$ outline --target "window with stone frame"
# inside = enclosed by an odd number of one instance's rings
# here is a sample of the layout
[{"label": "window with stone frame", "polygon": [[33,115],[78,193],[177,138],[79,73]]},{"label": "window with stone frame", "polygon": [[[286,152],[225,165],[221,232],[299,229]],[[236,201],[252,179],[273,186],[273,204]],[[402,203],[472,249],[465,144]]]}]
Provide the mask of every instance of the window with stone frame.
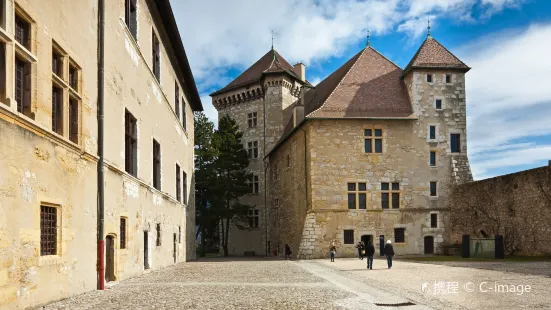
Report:
[{"label": "window with stone frame", "polygon": [[446,74],[445,77],[445,83],[449,84],[452,83],[452,75],[450,74]]},{"label": "window with stone frame", "polygon": [[153,187],[157,189],[157,190],[161,190],[161,152],[160,145],[154,138],[153,140]]},{"label": "window with stone frame", "polygon": [[181,195],[182,191],[181,184],[181,178],[180,167],[177,163],[176,165],[176,197],[179,202],[181,202]]},{"label": "window with stone frame", "polygon": [[438,226],[438,214],[434,213],[430,214],[431,218],[430,217],[431,228],[437,228]]},{"label": "window with stone frame", "polygon": [[259,176],[257,175],[253,175],[251,181],[249,183],[251,184],[252,194],[258,194],[259,192]]},{"label": "window with stone frame", "polygon": [[63,91],[60,87],[52,86],[52,103],[51,107],[52,113],[52,131],[60,135],[63,135],[63,125],[64,121],[63,116]]},{"label": "window with stone frame", "polygon": [[120,217],[120,249],[126,249],[127,239],[127,218],[125,217]]},{"label": "window with stone frame", "polygon": [[354,230],[344,230],[343,235],[344,233],[344,244],[354,244]]},{"label": "window with stone frame", "polygon": [[437,195],[437,182],[435,181],[431,181],[430,184],[430,196],[432,197],[436,197]]},{"label": "window with stone frame", "polygon": [[178,119],[179,121],[180,117],[180,105],[179,101],[180,99],[179,90],[179,86],[177,82],[175,80],[175,112]]},{"label": "window with stone frame", "polygon": [[438,110],[442,110],[442,106],[443,100],[441,99],[435,99],[435,109]]},{"label": "window with stone frame", "polygon": [[367,188],[366,183],[362,182],[357,183],[347,183],[348,209],[366,209],[367,205],[366,199],[367,197]]},{"label": "window with stone frame", "polygon": [[364,153],[383,153],[383,130],[379,128],[370,128],[368,129],[364,129]]},{"label": "window with stone frame", "polygon": [[187,205],[187,199],[188,195],[187,194],[188,189],[187,186],[187,175],[185,171],[183,173],[183,203]]},{"label": "window with stone frame", "polygon": [[137,121],[131,113],[125,108],[125,171],[131,175],[137,178]]},{"label": "window with stone frame", "polygon": [[258,141],[251,141],[247,143],[247,145],[248,157],[251,159],[258,159],[259,155],[258,145]]},{"label": "window with stone frame", "polygon": [[178,229],[178,243],[181,243],[181,235],[182,237],[181,231],[181,227],[179,224]]},{"label": "window with stone frame", "polygon": [[182,125],[184,129],[184,131],[187,131],[187,125],[186,102],[182,96],[182,103],[181,101],[182,107]]},{"label": "window with stone frame", "polygon": [[161,225],[162,224],[158,223],[156,225],[156,246],[160,246],[162,245],[161,234]]},{"label": "window with stone frame", "polygon": [[253,209],[249,209],[248,212],[248,217],[249,227],[252,228],[258,228],[259,226],[259,210],[255,208]]},{"label": "window with stone frame", "polygon": [[6,0],[0,0],[0,28],[6,29],[6,27],[5,23],[6,19],[5,15],[6,9],[5,4],[6,6]]},{"label": "window with stone frame", "polygon": [[60,53],[60,52],[54,45],[52,51],[52,73],[56,75],[63,80],[63,76],[64,58]]},{"label": "window with stone frame", "polygon": [[70,97],[69,102],[69,140],[76,144],[79,144],[79,107],[78,100],[75,99]]},{"label": "window with stone frame", "polygon": [[137,0],[125,0],[125,23],[134,39],[137,41]]},{"label": "window with stone frame", "polygon": [[156,34],[154,30],[152,28],[152,70],[156,79],[160,84],[160,76],[161,78],[160,71],[161,67],[160,66],[160,43]]},{"label": "window with stone frame", "polygon": [[430,151],[429,156],[429,163],[431,167],[436,167],[436,151]]},{"label": "window with stone frame", "polygon": [[457,133],[454,133],[450,134],[450,149],[452,153],[460,153],[461,151],[461,143],[460,141],[461,135]]},{"label": "window with stone frame", "polygon": [[6,46],[4,43],[0,42],[0,102],[5,103],[6,93],[6,66],[7,68],[6,61]]},{"label": "window with stone frame", "polygon": [[434,125],[429,125],[429,140],[435,140],[436,138],[436,126]]},{"label": "window with stone frame", "polygon": [[80,86],[79,79],[79,74],[80,70],[72,60],[71,60],[69,64],[69,77],[68,81],[69,85],[75,92],[79,92],[80,91],[79,86]]},{"label": "window with stone frame", "polygon": [[381,183],[381,205],[382,209],[388,209],[392,206],[392,209],[400,209],[400,196],[401,192],[400,189],[400,185],[397,181],[392,183]]},{"label": "window with stone frame", "polygon": [[40,256],[54,255],[58,255],[58,226],[59,222],[58,217],[58,208],[53,206],[45,205],[40,205]]},{"label": "window with stone frame", "polygon": [[394,242],[397,243],[404,243],[405,241],[405,228],[394,228]]},{"label": "window with stone frame", "polygon": [[250,112],[252,113],[248,113],[248,127],[251,128],[258,126],[257,125],[257,112]]},{"label": "window with stone frame", "polygon": [[32,115],[31,108],[31,63],[16,55],[15,60],[15,99],[17,103],[17,111],[29,117],[33,116]]},{"label": "window with stone frame", "polygon": [[19,10],[16,10],[15,15],[15,30],[14,37],[17,42],[24,47],[29,51],[31,51],[31,23],[28,19],[23,16]]},{"label": "window with stone frame", "polygon": [[432,74],[428,74],[427,73],[426,78],[427,83],[432,83],[433,81],[433,76]]}]

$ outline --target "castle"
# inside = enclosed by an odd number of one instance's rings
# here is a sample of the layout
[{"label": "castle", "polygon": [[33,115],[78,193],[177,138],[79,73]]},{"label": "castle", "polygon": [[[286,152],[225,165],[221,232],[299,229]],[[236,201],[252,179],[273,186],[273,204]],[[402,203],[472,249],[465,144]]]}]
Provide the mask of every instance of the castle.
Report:
[{"label": "castle", "polygon": [[438,253],[446,237],[447,211],[445,199],[452,185],[473,180],[467,156],[465,74],[471,69],[429,34],[404,70],[369,45],[314,87],[305,77],[305,66],[301,63],[292,66],[273,48],[227,86],[211,94],[213,104],[220,116],[229,115],[235,119],[244,133],[243,142],[251,158],[249,168],[253,175],[250,194],[242,198],[242,202],[254,206],[249,212],[249,227],[244,229],[233,226],[230,232],[229,252],[235,255],[273,255],[281,252],[284,245],[289,243],[295,258],[325,258],[331,244],[336,244],[339,256],[353,256],[356,252],[355,245],[358,241],[373,242],[378,252],[384,242],[392,239],[397,255]]}]

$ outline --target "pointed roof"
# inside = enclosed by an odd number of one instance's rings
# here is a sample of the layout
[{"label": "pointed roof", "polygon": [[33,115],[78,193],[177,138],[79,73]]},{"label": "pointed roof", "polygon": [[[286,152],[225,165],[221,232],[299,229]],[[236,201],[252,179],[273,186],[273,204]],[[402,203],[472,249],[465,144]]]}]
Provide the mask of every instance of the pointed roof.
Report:
[{"label": "pointed roof", "polygon": [[402,70],[396,65],[370,46],[361,51],[312,89],[305,94],[305,114],[307,118],[413,118],[412,109],[404,82],[400,78]]},{"label": "pointed roof", "polygon": [[[300,78],[295,74],[294,69],[275,49],[269,51],[250,67],[247,69],[231,82],[223,88],[211,94],[211,96],[223,93],[237,88],[244,87],[251,84],[259,82],[263,74],[280,73],[285,73],[296,79],[300,80]],[[311,85],[307,80],[306,85]]]},{"label": "pointed roof", "polygon": [[468,66],[460,60],[447,49],[431,36],[429,34],[407,66],[403,73],[402,77],[408,74],[413,69],[454,69],[466,72],[470,70]]}]

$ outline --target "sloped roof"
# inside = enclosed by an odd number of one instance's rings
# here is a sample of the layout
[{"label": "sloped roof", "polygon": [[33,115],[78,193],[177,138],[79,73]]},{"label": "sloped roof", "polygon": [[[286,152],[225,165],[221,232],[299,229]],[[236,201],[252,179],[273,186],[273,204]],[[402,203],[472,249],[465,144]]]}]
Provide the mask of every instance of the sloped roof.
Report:
[{"label": "sloped roof", "polygon": [[[226,92],[237,88],[246,86],[258,82],[263,74],[276,73],[284,73],[288,74],[294,78],[300,80],[300,78],[295,74],[294,69],[275,49],[269,51],[250,67],[247,69],[225,87],[211,94],[211,96]],[[307,80],[306,85],[311,85]]]},{"label": "sloped roof", "polygon": [[400,78],[402,70],[396,65],[371,47],[366,47],[333,73],[305,94],[305,113],[307,118],[412,118],[412,110],[405,84]]},{"label": "sloped roof", "polygon": [[466,72],[471,69],[436,40],[430,36],[428,36],[418,50],[405,69],[402,76],[404,76],[410,71],[415,68],[448,69],[458,69]]}]

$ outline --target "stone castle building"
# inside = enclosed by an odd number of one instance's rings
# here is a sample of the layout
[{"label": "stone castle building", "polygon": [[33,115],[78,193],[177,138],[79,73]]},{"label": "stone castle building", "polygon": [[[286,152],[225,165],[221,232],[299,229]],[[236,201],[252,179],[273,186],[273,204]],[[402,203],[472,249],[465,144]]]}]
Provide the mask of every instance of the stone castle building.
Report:
[{"label": "stone castle building", "polygon": [[168,0],[106,0],[104,10],[104,83],[99,82],[99,1],[23,0],[0,0],[0,309],[28,308],[94,289],[98,286],[97,256],[98,188],[98,100],[101,87],[104,93],[104,178],[105,212],[104,227],[105,281],[117,281],[195,258],[194,164],[193,112],[203,109]]},{"label": "stone castle building", "polygon": [[235,118],[244,134],[244,146],[251,150],[251,194],[242,199],[254,207],[250,212],[250,229],[233,228],[230,234],[230,253],[242,255],[250,252],[271,254],[289,243],[295,258],[326,258],[331,244],[336,244],[340,256],[351,256],[357,253],[354,245],[359,241],[373,241],[377,250],[387,240],[392,240],[397,254],[437,253],[446,233],[447,208],[444,202],[451,185],[472,180],[467,154],[465,74],[470,68],[429,35],[404,70],[396,65],[369,45],[314,87],[305,78],[305,67],[301,63],[292,66],[273,49],[227,86],[211,95],[220,116],[228,114]]}]

